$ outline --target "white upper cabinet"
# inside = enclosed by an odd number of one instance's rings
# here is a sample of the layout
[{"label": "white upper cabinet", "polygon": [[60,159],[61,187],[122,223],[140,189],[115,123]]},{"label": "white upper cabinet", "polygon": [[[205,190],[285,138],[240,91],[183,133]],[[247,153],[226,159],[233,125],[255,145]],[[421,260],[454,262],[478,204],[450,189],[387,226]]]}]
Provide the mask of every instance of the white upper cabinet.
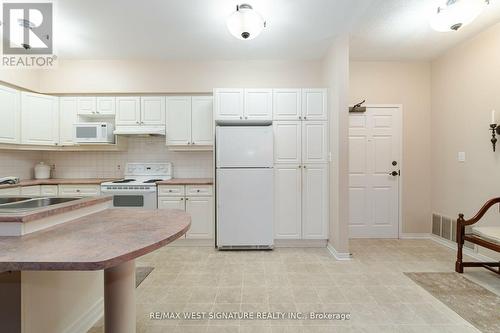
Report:
[{"label": "white upper cabinet", "polygon": [[167,146],[189,146],[196,149],[196,146],[213,146],[213,98],[210,96],[175,96],[171,97],[167,97]]},{"label": "white upper cabinet", "polygon": [[141,108],[140,97],[128,96],[121,96],[116,98],[116,116],[115,121],[117,126],[127,126],[140,125],[141,119]]},{"label": "white upper cabinet", "polygon": [[59,139],[61,145],[74,145],[74,124],[77,123],[78,97],[60,97],[59,102],[59,115],[60,137],[60,141]]},{"label": "white upper cabinet", "polygon": [[78,110],[78,115],[95,115],[96,113],[96,97],[84,96],[77,98]]},{"label": "white upper cabinet", "polygon": [[165,96],[145,96],[141,98],[141,119],[140,121],[141,125],[165,126]]},{"label": "white upper cabinet", "polygon": [[244,120],[272,120],[272,102],[273,100],[272,89],[244,89]]},{"label": "white upper cabinet", "polygon": [[302,122],[298,121],[276,121],[273,123],[274,135],[274,162],[278,164],[290,164],[299,165],[302,161],[301,145],[302,137]]},{"label": "white upper cabinet", "polygon": [[115,97],[105,96],[101,96],[103,97],[97,97],[96,100],[96,114],[106,116],[114,116],[115,114],[115,105],[116,101]]},{"label": "white upper cabinet", "polygon": [[273,120],[302,120],[301,89],[273,89]]},{"label": "white upper cabinet", "polygon": [[302,170],[303,174],[302,181],[302,239],[328,239],[328,164],[315,164],[313,165],[305,165]]},{"label": "white upper cabinet", "polygon": [[276,239],[301,239],[301,230],[302,218],[301,213],[302,197],[301,190],[302,168],[295,164],[292,165],[279,165],[274,168],[274,185],[275,197],[274,201],[275,205],[274,210],[274,231]]},{"label": "white upper cabinet", "polygon": [[304,164],[313,163],[328,163],[328,141],[327,122],[323,121],[307,121],[302,123],[302,161]]},{"label": "white upper cabinet", "polygon": [[21,141],[23,144],[38,145],[57,145],[59,141],[59,120],[58,99],[57,97],[26,92],[22,92],[21,107]]},{"label": "white upper cabinet", "polygon": [[213,130],[213,98],[210,96],[193,96],[192,99],[191,131],[192,140],[191,141],[193,145],[204,145],[209,146],[213,145],[213,139],[214,135]]},{"label": "white upper cabinet", "polygon": [[192,101],[190,96],[175,96],[173,97],[167,97],[167,117],[166,121],[167,127],[166,129],[167,145],[174,146],[183,146],[191,144],[191,113]]},{"label": "white upper cabinet", "polygon": [[215,101],[215,119],[221,121],[263,121],[272,120],[272,89],[214,89]]},{"label": "white upper cabinet", "polygon": [[302,89],[302,114],[303,120],[327,120],[327,89]]},{"label": "white upper cabinet", "polygon": [[21,98],[21,93],[14,89],[2,86],[0,86],[0,143],[20,143],[21,139],[20,131],[21,105],[20,106]]},{"label": "white upper cabinet", "polygon": [[226,120],[231,121],[238,120],[242,120],[244,116],[244,89],[214,89],[215,105],[215,120]]}]

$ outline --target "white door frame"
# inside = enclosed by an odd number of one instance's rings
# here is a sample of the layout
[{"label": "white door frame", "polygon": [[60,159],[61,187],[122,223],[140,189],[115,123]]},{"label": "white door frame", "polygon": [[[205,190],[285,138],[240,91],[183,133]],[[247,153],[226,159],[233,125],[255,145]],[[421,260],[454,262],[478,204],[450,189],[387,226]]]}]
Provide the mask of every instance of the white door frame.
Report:
[{"label": "white door frame", "polygon": [[[395,110],[401,114],[399,118],[401,123],[399,124],[400,132],[400,154],[399,169],[402,171],[398,178],[398,201],[397,205],[398,213],[398,239],[401,239],[403,232],[403,225],[402,202],[402,190],[403,178],[405,173],[403,169],[403,145],[404,147],[403,128],[404,120],[403,105],[401,104],[364,104],[363,106],[367,108],[390,108],[397,109]],[[349,105],[353,107],[353,104]]]}]

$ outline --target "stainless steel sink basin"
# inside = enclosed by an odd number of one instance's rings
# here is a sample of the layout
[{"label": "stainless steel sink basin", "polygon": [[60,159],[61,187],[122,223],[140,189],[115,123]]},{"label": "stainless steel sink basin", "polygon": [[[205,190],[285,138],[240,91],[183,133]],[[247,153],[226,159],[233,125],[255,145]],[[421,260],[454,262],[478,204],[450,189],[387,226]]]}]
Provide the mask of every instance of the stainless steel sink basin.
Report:
[{"label": "stainless steel sink basin", "polygon": [[32,197],[0,197],[0,205],[13,203],[33,199]]},{"label": "stainless steel sink basin", "polygon": [[11,212],[14,211],[20,211],[33,210],[50,206],[63,203],[78,200],[82,198],[78,197],[41,197],[39,198],[23,198],[26,200],[21,200],[3,204],[0,205],[0,213],[7,211]]}]

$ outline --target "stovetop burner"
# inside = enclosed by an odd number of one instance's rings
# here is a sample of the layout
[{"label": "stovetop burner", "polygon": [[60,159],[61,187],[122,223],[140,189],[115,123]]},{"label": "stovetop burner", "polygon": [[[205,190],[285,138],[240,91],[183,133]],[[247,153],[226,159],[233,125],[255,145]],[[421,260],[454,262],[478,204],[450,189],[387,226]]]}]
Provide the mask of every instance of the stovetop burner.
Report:
[{"label": "stovetop burner", "polygon": [[159,181],[161,181],[164,179],[149,179],[151,180],[147,180],[142,183],[155,183]]},{"label": "stovetop burner", "polygon": [[135,179],[123,179],[121,180],[111,182],[113,183],[129,183],[135,181]]}]

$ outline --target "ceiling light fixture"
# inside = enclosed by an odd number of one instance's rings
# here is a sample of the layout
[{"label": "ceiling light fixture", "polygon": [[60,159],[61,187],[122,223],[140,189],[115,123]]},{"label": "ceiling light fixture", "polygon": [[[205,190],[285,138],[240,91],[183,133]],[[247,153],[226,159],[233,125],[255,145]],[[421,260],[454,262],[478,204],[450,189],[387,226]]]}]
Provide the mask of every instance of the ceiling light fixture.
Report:
[{"label": "ceiling light fixture", "polygon": [[470,23],[479,16],[486,5],[489,4],[489,0],[441,0],[442,4],[438,7],[436,12],[431,19],[430,24],[433,29],[440,32],[456,31]]},{"label": "ceiling light fixture", "polygon": [[227,19],[226,24],[228,29],[233,36],[239,39],[244,40],[249,40],[253,39],[259,35],[266,26],[266,22],[260,14],[254,10],[251,5],[247,4],[241,4],[236,6],[236,11]]}]

